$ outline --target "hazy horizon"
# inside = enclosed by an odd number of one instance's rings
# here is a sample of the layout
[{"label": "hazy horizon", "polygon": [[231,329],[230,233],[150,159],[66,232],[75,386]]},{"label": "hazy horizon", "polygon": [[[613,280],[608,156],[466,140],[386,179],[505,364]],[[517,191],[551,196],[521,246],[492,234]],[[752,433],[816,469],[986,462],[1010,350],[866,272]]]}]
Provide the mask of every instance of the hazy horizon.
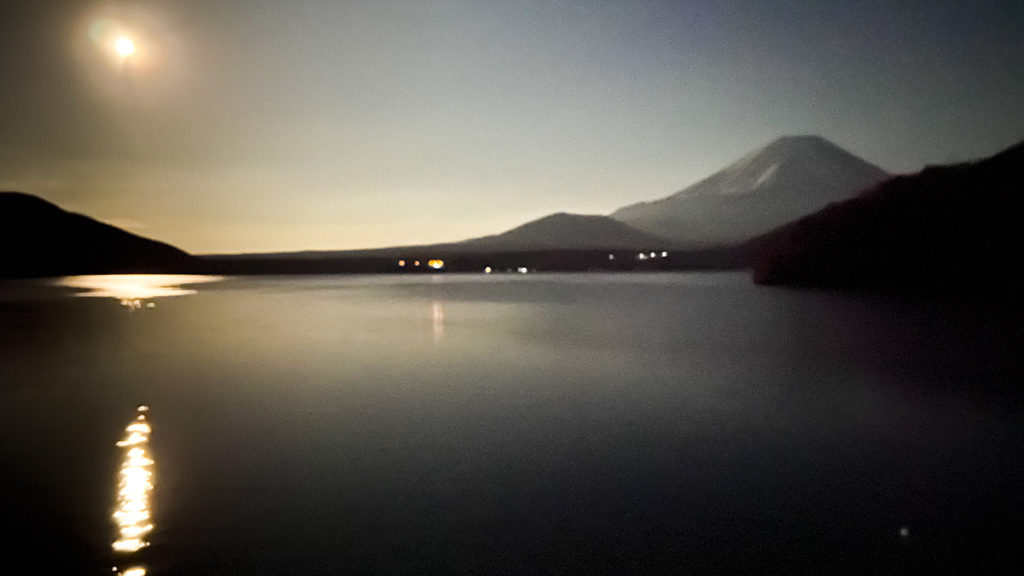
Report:
[{"label": "hazy horizon", "polygon": [[[0,55],[0,71],[8,83],[0,103],[10,114],[0,145],[0,189],[21,191],[194,253],[351,249],[454,241],[500,232],[553,212],[600,213],[681,190],[780,135],[818,134],[892,173],[983,157],[1024,139],[1024,74],[1024,6],[1007,1],[825,6],[805,0],[765,6],[659,1],[617,4],[598,2],[355,2],[336,5],[223,2],[186,2],[52,2],[18,6],[0,25],[9,49]],[[137,49],[127,58],[114,53],[113,42],[131,37]]]}]

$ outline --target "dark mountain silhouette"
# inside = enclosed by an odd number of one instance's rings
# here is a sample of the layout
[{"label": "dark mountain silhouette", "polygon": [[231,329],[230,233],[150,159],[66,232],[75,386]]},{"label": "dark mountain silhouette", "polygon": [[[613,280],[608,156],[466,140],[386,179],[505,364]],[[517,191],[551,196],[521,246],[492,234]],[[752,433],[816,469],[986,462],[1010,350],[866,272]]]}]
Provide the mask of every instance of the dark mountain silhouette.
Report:
[{"label": "dark mountain silhouette", "polygon": [[[361,267],[369,260],[428,255],[447,258],[492,254],[514,254],[516,260],[531,252],[530,260],[547,263],[555,261],[566,270],[573,251],[592,266],[596,257],[583,252],[609,250],[671,250],[676,255],[671,262],[659,261],[658,266],[733,268],[746,266],[749,261],[749,247],[741,243],[803,215],[809,214],[834,200],[846,198],[885,177],[887,173],[817,136],[791,136],[776,140],[690,188],[662,200],[625,207],[608,216],[556,213],[527,223],[500,234],[454,242],[416,246],[401,246],[359,250],[207,255],[202,260],[240,272],[244,267],[241,261],[260,262],[261,269],[290,270],[276,261],[292,261],[296,270],[311,271],[318,267],[340,271],[343,260],[362,260]],[[539,252],[561,251],[559,258],[539,257]],[[481,259],[473,257],[466,260],[478,263]]]},{"label": "dark mountain silhouette", "polygon": [[71,213],[35,196],[13,192],[0,192],[0,277],[32,277],[102,273],[185,272],[194,270],[198,262],[192,256],[167,244],[144,238],[79,214]]},{"label": "dark mountain silhouette", "polygon": [[734,249],[684,252],[671,251],[671,243],[663,239],[641,232],[608,217],[557,213],[530,222],[500,234],[450,243],[360,250],[222,255],[200,256],[210,272],[219,274],[364,273],[382,272],[425,273],[434,271],[426,265],[429,260],[438,259],[445,261],[445,270],[479,272],[489,267],[495,271],[517,270],[521,268],[543,271],[571,271],[604,270],[608,271],[739,268],[747,256]]},{"label": "dark mountain silhouette", "polygon": [[850,288],[961,290],[974,287],[987,291],[994,287],[1020,286],[1020,247],[1024,242],[1024,229],[1019,210],[1020,195],[1024,192],[1024,142],[987,159],[971,163],[927,168],[920,173],[892,178],[849,200],[837,204],[778,229],[754,242],[759,249],[753,276],[761,284],[785,284]]},{"label": "dark mountain silhouette", "polygon": [[775,140],[698,183],[663,199],[626,206],[612,213],[611,217],[645,232],[671,240],[680,248],[689,249],[736,244],[768,232],[779,226],[820,209],[832,202],[845,199],[887,177],[886,172],[818,136],[787,136]]},{"label": "dark mountain silhouette", "polygon": [[204,259],[296,259],[300,260],[353,257],[398,257],[412,253],[423,254],[439,254],[451,257],[455,255],[503,252],[525,252],[555,250],[569,251],[590,250],[647,250],[667,248],[672,244],[664,239],[640,231],[606,216],[556,213],[527,223],[499,234],[446,243],[335,251],[305,251],[295,252],[204,255]]},{"label": "dark mountain silhouette", "polygon": [[457,243],[461,247],[478,250],[600,249],[657,249],[669,247],[671,242],[657,236],[645,233],[607,216],[571,214],[560,212],[527,223],[500,234],[473,239]]}]

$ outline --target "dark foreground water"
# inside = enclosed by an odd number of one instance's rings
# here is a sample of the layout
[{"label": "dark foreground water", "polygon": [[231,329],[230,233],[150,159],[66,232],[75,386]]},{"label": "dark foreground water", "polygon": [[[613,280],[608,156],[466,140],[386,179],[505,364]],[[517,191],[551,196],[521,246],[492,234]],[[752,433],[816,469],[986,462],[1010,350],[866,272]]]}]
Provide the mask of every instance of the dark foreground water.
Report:
[{"label": "dark foreground water", "polygon": [[[32,281],[0,284],[0,504],[9,532],[2,544],[7,565],[24,562],[43,573],[104,574],[141,565],[149,575],[390,574],[1019,573],[1024,567],[1024,454],[1020,315],[999,306],[951,305],[755,287],[738,274],[233,278],[194,287],[199,292],[148,299],[82,298]],[[118,470],[127,449],[118,445],[139,404],[147,404],[153,474],[151,546],[131,554],[112,551]]]}]

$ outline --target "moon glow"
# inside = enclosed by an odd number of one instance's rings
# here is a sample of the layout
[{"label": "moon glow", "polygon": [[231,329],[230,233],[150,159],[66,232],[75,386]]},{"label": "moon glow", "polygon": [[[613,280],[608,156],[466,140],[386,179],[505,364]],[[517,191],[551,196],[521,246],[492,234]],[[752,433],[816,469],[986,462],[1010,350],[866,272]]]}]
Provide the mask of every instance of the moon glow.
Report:
[{"label": "moon glow", "polygon": [[130,38],[122,36],[117,39],[115,43],[115,48],[118,54],[125,58],[131,56],[135,51],[135,44]]}]

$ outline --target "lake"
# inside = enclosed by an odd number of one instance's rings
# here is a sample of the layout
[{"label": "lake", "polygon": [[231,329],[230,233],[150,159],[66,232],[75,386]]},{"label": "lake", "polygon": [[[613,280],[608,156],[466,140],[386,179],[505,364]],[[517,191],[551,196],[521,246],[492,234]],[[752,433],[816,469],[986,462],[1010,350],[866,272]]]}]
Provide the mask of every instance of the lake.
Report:
[{"label": "lake", "polygon": [[[1021,317],[1004,307],[758,287],[737,272],[671,274],[339,276],[190,279],[195,285],[106,289],[92,281],[8,281],[0,285],[0,497],[11,534],[3,544],[8,563],[26,562],[42,573],[109,574],[138,567],[150,575],[247,574],[465,574],[996,573],[1007,561],[1020,570],[1024,540],[1024,403],[1020,394]],[[144,439],[151,472],[149,546],[133,552],[113,551],[119,470],[130,449],[117,444],[140,413],[151,430]]]}]

